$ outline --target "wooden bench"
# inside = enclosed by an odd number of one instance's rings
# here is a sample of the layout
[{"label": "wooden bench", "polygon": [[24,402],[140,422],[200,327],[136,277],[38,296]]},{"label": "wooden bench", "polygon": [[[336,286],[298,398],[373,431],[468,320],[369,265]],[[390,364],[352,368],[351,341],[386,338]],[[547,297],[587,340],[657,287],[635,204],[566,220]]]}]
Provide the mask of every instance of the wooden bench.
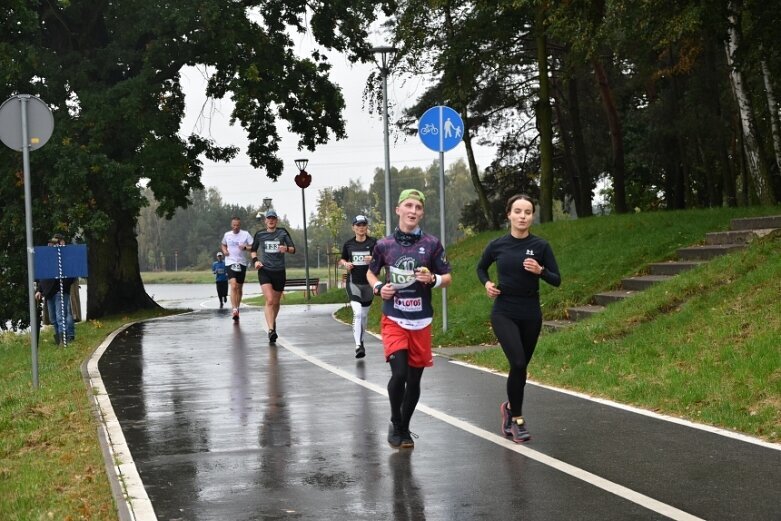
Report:
[{"label": "wooden bench", "polygon": [[[291,290],[295,289],[306,290],[307,286],[307,282],[306,278],[287,278],[285,285],[285,290]],[[313,295],[318,295],[319,285],[320,279],[316,277],[311,277],[308,279],[310,291]]]}]

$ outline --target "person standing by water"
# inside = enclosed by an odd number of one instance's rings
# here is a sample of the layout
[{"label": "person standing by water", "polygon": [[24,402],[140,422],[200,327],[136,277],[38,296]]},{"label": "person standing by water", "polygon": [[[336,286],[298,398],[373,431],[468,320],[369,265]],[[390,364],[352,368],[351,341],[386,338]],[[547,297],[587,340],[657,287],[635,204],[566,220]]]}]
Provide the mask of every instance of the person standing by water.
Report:
[{"label": "person standing by water", "polygon": [[[543,280],[550,285],[558,287],[562,282],[553,252],[547,241],[530,233],[536,205],[528,195],[519,194],[511,197],[506,204],[506,215],[510,225],[510,233],[494,240],[487,245],[477,266],[477,276],[485,288],[488,298],[495,299],[491,315],[491,323],[495,334],[501,345],[510,367],[507,383],[507,401],[501,403],[502,433],[517,443],[523,443],[531,439],[522,411],[528,367],[535,349],[542,326],[542,314],[539,298],[539,281]],[[490,280],[488,268],[496,262],[497,284]]]},{"label": "person standing by water", "polygon": [[265,301],[264,314],[269,329],[268,338],[270,343],[275,343],[278,337],[276,321],[280,307],[280,301],[286,282],[286,270],[284,254],[294,254],[296,249],[287,229],[278,227],[278,217],[275,210],[271,209],[265,213],[266,229],[256,232],[250,251],[253,265],[258,272],[258,278]]},{"label": "person standing by water", "polygon": [[355,358],[359,359],[365,357],[365,350],[363,342],[363,336],[368,324],[369,311],[373,298],[373,291],[367,280],[368,265],[371,260],[373,250],[377,241],[368,235],[368,218],[363,215],[356,215],[351,223],[355,236],[344,243],[339,263],[347,272],[346,289],[353,313],[353,319],[352,326],[355,343]]},{"label": "person standing by water", "polygon": [[212,271],[215,276],[215,280],[220,309],[222,309],[225,302],[227,302],[228,286],[228,277],[226,272],[226,268],[224,260],[224,255],[221,251],[216,253],[216,260],[212,265]]},{"label": "person standing by water", "polygon": [[[54,328],[54,339],[55,345],[60,345],[61,341],[65,346],[75,340],[75,328],[70,295],[72,286],[77,279],[72,277],[67,278],[43,279],[38,281],[35,298],[38,302],[44,298],[49,319]],[[57,233],[48,242],[49,247],[65,247],[64,238],[61,234]]]},{"label": "person standing by water", "polygon": [[243,295],[243,286],[245,279],[248,262],[247,251],[251,249],[252,243],[252,238],[248,231],[241,229],[241,219],[234,216],[231,221],[231,230],[225,233],[221,243],[221,248],[225,256],[225,263],[228,268],[227,273],[231,292],[232,314],[232,318],[235,322],[239,322],[239,309]]},{"label": "person standing by water", "polygon": [[[383,298],[381,328],[385,357],[391,368],[391,376],[387,387],[391,410],[391,421],[387,440],[393,448],[414,448],[414,443],[410,430],[410,421],[420,397],[420,384],[424,368],[433,365],[431,324],[433,320],[432,289],[448,287],[452,279],[450,266],[446,258],[444,247],[437,237],[421,232],[420,223],[424,215],[425,195],[418,190],[408,189],[401,192],[396,209],[398,224],[394,234],[377,241],[366,278],[376,294]],[[378,278],[383,266],[385,270],[384,282]]]}]

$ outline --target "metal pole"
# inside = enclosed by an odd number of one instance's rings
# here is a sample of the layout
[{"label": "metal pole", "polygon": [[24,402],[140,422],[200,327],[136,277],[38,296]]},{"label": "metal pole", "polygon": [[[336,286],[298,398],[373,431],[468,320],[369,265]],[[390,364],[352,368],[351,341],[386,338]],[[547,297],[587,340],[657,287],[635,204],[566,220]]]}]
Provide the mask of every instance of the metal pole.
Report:
[{"label": "metal pole", "polygon": [[31,182],[30,177],[29,144],[27,113],[27,106],[30,95],[21,95],[21,122],[25,204],[26,237],[28,278],[28,293],[30,320],[31,338],[32,374],[34,390],[39,388],[38,369],[38,355],[37,351],[38,341],[38,323],[37,306],[35,301],[34,280],[34,252],[32,230]]},{"label": "metal pole", "polygon": [[383,94],[383,114],[384,136],[385,166],[384,180],[385,186],[385,206],[386,228],[386,236],[391,234],[391,219],[390,170],[389,145],[388,111],[387,90],[387,78],[388,72],[384,53],[382,58]]},{"label": "metal pole", "polygon": [[303,217],[304,246],[305,254],[305,278],[307,301],[311,300],[310,299],[309,271],[308,250],[308,242],[307,235],[306,218],[305,195],[305,189],[301,188],[302,197]]},{"label": "metal pole", "polygon": [[[439,187],[440,209],[440,240],[444,248],[446,244],[445,206],[445,180],[444,157],[444,153],[440,146],[439,159],[440,166],[439,173]],[[442,321],[443,331],[446,332],[448,327],[447,298],[447,288],[442,288]]]}]

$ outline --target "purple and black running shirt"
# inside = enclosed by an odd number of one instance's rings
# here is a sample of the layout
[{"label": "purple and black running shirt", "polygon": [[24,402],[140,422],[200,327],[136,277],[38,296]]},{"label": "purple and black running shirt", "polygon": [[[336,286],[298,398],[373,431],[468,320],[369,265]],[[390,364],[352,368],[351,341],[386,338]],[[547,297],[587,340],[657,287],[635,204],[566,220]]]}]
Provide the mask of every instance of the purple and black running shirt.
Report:
[{"label": "purple and black running shirt", "polygon": [[[397,291],[392,299],[383,301],[382,313],[406,329],[421,329],[431,323],[433,317],[432,294],[432,286],[418,282],[415,278],[415,270],[424,266],[435,274],[447,274],[451,272],[451,267],[445,256],[445,251],[439,239],[432,235],[422,233],[420,239],[408,246],[404,246],[397,241],[393,235],[380,239],[375,246],[369,269],[384,282],[393,285]],[[382,267],[385,267],[385,279],[379,277]]]}]

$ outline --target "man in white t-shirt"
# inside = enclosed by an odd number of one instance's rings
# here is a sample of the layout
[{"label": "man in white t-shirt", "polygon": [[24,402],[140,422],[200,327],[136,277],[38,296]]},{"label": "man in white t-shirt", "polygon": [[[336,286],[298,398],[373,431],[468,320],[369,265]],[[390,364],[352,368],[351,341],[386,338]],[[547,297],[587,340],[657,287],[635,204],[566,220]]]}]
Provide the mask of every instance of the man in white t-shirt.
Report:
[{"label": "man in white t-shirt", "polygon": [[231,230],[225,233],[221,243],[222,250],[225,255],[225,263],[230,287],[231,291],[232,315],[233,320],[238,322],[239,318],[239,309],[243,294],[243,286],[245,279],[246,271],[249,260],[247,252],[251,249],[253,242],[252,236],[245,230],[241,230],[241,222],[240,218],[234,216],[231,221]]}]

